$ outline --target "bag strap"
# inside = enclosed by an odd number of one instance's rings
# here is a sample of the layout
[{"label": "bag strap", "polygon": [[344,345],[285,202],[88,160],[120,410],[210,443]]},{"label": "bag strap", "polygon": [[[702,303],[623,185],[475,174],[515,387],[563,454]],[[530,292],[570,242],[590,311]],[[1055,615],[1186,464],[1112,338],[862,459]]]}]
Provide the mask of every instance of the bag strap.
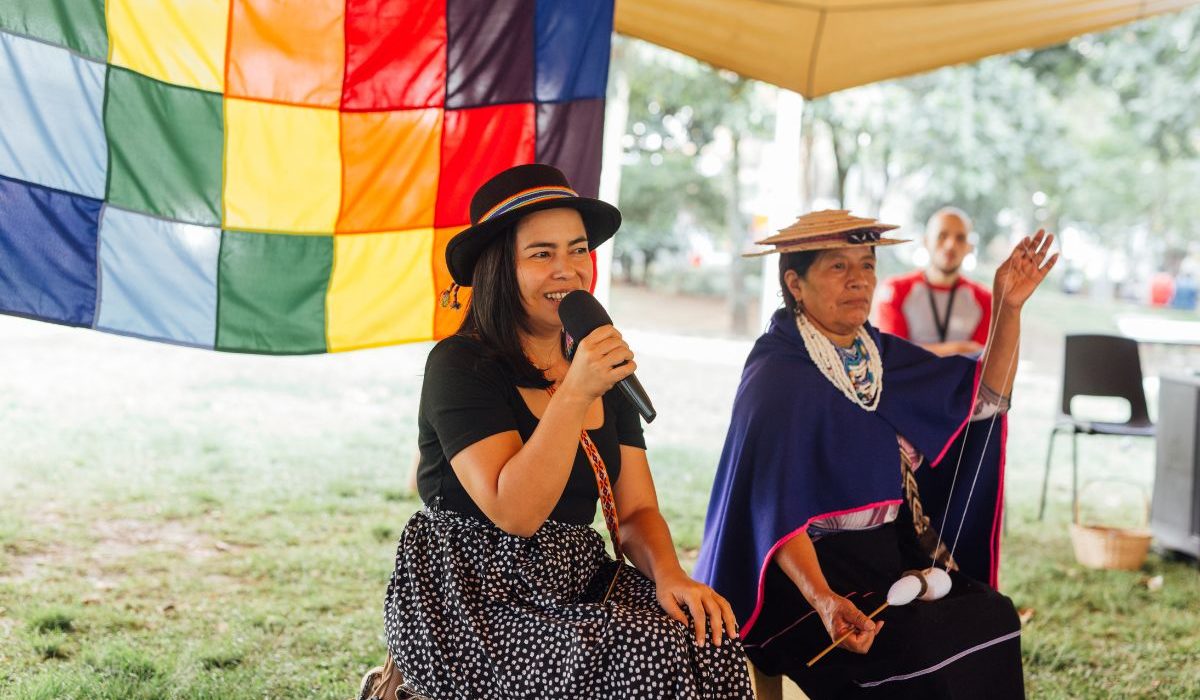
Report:
[{"label": "bag strap", "polygon": [[948,571],[958,571],[958,566],[949,550],[925,513],[920,498],[919,491],[911,459],[906,449],[900,449],[902,477],[904,494],[912,516],[913,525],[917,539],[926,554]]},{"label": "bag strap", "polygon": [[[619,533],[619,522],[615,503],[615,499],[605,463],[597,448],[585,429],[580,431],[580,442],[594,474],[596,480],[601,508],[614,550],[615,558],[620,561],[624,560],[623,550]],[[555,386],[551,385],[546,390],[552,397],[555,392]]]}]

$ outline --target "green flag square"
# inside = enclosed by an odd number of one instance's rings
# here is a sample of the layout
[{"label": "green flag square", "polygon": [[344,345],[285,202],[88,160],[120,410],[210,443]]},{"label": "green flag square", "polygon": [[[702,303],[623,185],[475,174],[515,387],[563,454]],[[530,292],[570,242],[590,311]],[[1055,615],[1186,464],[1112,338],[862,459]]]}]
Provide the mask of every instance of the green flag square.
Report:
[{"label": "green flag square", "polygon": [[0,0],[0,29],[42,40],[52,44],[69,48],[89,58],[103,62],[107,59],[108,45],[105,12],[105,0]]},{"label": "green flag square", "polygon": [[110,67],[104,119],[110,152],[110,164],[107,200],[116,206],[188,223],[221,226],[223,134],[223,108],[221,95],[162,83],[127,70]]},{"label": "green flag square", "polygon": [[333,265],[333,237],[224,231],[222,237],[218,269],[218,324],[216,347],[220,350],[277,354],[321,353],[326,351],[326,293]]}]

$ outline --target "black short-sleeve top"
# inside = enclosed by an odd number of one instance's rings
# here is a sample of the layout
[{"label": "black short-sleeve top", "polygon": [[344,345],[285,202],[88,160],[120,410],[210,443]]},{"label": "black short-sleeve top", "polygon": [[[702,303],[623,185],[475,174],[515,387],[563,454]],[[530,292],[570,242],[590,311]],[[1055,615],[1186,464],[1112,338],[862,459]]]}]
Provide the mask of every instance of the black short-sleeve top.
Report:
[{"label": "black short-sleeve top", "polygon": [[[485,516],[462,486],[449,461],[462,450],[489,436],[515,430],[526,443],[530,439],[539,422],[525,403],[511,374],[498,359],[493,359],[475,339],[455,335],[440,341],[431,351],[427,360],[418,415],[420,461],[417,474],[418,490],[423,503],[432,507],[451,510],[486,520]],[[604,420],[599,429],[587,431],[604,461],[611,483],[617,484],[621,470],[620,445],[646,449],[639,414],[615,386],[602,397]],[[591,524],[595,516],[598,492],[593,471],[584,452],[580,447],[562,495],[550,515],[549,520],[575,524]]]}]

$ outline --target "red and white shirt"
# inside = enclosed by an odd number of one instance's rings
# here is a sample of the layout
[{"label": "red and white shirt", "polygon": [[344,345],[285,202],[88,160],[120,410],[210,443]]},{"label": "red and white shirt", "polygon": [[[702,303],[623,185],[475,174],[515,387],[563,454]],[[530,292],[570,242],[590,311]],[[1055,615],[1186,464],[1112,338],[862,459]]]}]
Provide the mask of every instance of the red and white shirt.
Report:
[{"label": "red and white shirt", "polygon": [[982,345],[986,343],[990,322],[992,295],[987,288],[962,276],[951,286],[935,285],[929,282],[921,270],[884,280],[876,290],[872,322],[879,330],[897,335],[917,344],[972,340]]}]

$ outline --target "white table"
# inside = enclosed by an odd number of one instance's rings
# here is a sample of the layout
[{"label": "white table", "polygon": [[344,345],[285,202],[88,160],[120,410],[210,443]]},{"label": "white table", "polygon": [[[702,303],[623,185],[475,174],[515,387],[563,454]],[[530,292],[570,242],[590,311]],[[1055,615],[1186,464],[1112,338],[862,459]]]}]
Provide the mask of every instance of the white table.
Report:
[{"label": "white table", "polygon": [[1195,321],[1174,319],[1165,319],[1160,317],[1132,315],[1119,315],[1114,319],[1121,335],[1135,340],[1141,343],[1169,345],[1200,345],[1200,320]]}]

